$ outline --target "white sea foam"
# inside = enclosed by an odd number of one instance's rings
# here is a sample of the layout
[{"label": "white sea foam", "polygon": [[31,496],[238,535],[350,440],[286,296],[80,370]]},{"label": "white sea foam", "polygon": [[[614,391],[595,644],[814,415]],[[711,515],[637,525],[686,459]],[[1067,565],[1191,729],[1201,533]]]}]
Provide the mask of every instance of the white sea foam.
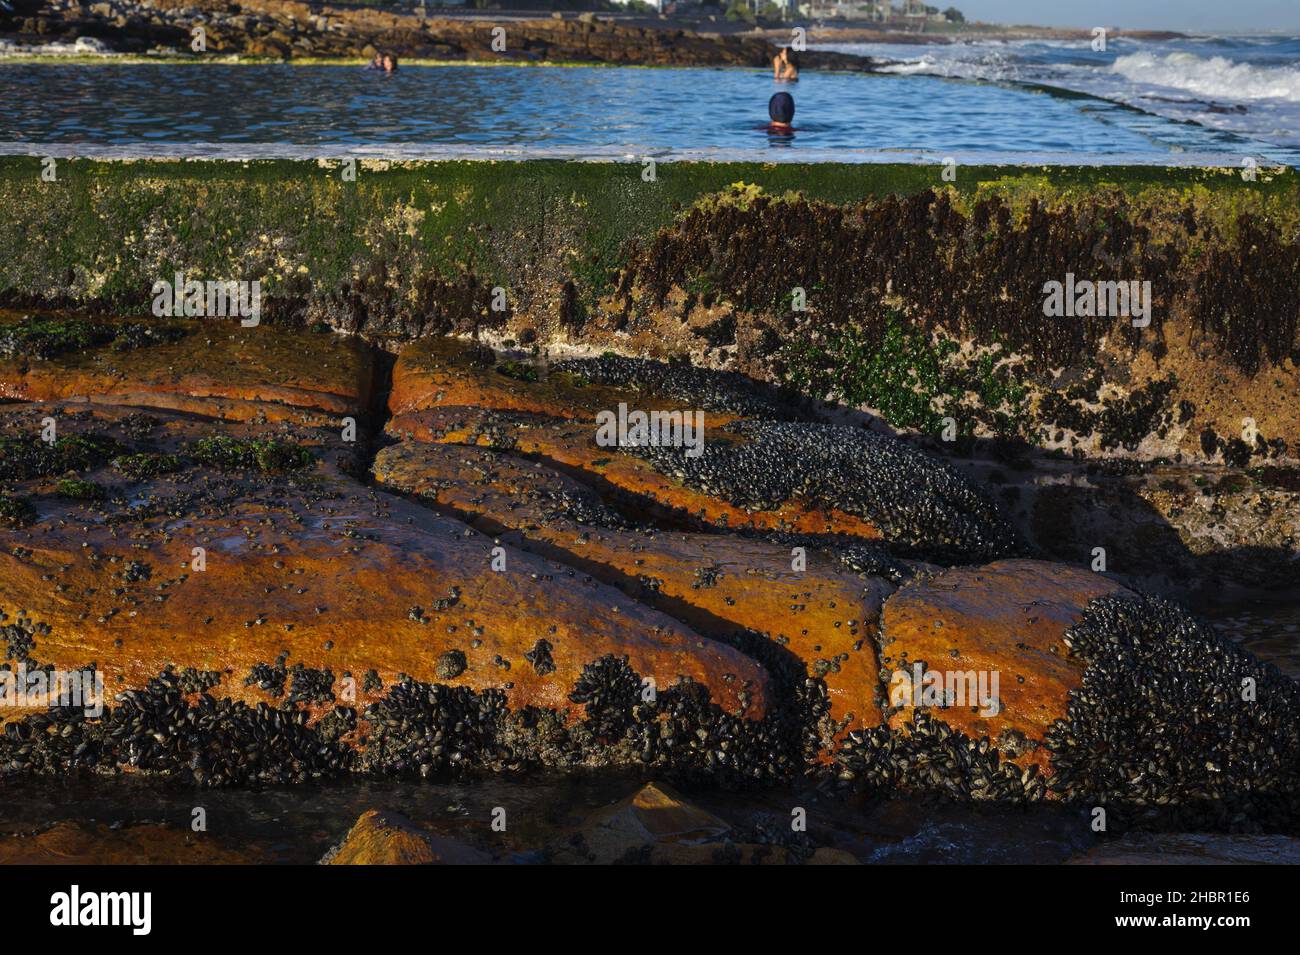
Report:
[{"label": "white sea foam", "polygon": [[1086,42],[1021,40],[998,43],[975,41],[920,48],[890,44],[845,44],[820,47],[895,61],[883,70],[900,75],[927,75],[988,82],[1041,85],[1079,92],[1131,106],[1170,119],[1191,122],[1267,144],[1300,148],[1300,39],[1272,35],[1268,37],[1194,37],[1174,42],[1115,40],[1107,54],[1092,52]]},{"label": "white sea foam", "polygon": [[1159,86],[1190,92],[1199,96],[1230,101],[1246,101],[1272,99],[1300,102],[1300,67],[1265,66],[1233,61],[1223,56],[1203,57],[1187,52],[1174,52],[1163,56],[1145,51],[1119,57],[1112,66],[1113,71],[1134,82]]}]

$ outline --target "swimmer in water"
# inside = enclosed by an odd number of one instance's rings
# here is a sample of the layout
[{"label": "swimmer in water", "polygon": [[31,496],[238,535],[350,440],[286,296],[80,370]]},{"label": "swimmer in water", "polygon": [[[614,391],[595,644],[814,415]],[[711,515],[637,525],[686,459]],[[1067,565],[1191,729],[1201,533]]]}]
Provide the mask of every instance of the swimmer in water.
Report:
[{"label": "swimmer in water", "polygon": [[771,121],[767,128],[767,132],[788,135],[793,134],[793,128],[791,124],[795,113],[795,105],[793,97],[787,92],[777,92],[769,99],[769,114]]},{"label": "swimmer in water", "polygon": [[396,55],[392,54],[384,54],[382,62],[382,68],[387,73],[391,73],[396,71],[398,67],[398,63]]},{"label": "swimmer in water", "polygon": [[798,82],[798,54],[788,46],[780,49],[773,60],[774,80],[778,82]]},{"label": "swimmer in water", "polygon": [[368,70],[373,70],[378,71],[383,70],[383,55],[377,51],[367,67]]}]

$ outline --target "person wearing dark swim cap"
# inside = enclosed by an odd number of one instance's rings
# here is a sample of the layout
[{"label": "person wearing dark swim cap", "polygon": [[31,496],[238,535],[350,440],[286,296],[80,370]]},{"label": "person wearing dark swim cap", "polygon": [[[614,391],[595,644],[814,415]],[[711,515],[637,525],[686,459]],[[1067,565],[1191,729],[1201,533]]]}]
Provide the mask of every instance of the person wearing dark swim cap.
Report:
[{"label": "person wearing dark swim cap", "polygon": [[795,105],[793,97],[788,92],[777,92],[769,99],[769,114],[771,121],[768,128],[773,131],[790,131],[793,118],[795,114]]}]

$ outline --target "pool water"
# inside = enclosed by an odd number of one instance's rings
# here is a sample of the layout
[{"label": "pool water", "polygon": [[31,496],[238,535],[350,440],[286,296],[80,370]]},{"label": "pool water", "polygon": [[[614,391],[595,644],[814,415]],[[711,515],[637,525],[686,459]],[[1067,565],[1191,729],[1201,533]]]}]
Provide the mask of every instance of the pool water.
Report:
[{"label": "pool water", "polygon": [[[1291,147],[1264,144],[1238,133],[1165,118],[1100,98],[1005,82],[912,75],[806,73],[800,83],[776,85],[768,72],[736,68],[686,69],[406,66],[393,76],[345,66],[0,63],[0,151],[60,156],[492,158],[685,159],[869,162],[873,161],[1097,164],[1240,165],[1244,156],[1292,163]],[[767,99],[784,87],[796,98],[795,136],[774,138],[765,132]]]}]

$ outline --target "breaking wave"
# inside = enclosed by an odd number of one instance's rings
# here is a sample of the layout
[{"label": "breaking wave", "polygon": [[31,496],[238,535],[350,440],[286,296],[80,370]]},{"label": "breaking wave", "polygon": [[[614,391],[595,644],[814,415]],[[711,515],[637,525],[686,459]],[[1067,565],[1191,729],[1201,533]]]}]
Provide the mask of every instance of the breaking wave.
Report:
[{"label": "breaking wave", "polygon": [[1187,52],[1174,52],[1163,56],[1145,51],[1119,57],[1111,69],[1130,81],[1186,91],[1199,96],[1232,101],[1275,99],[1300,102],[1300,67],[1264,66],[1235,61],[1223,56],[1203,57]]}]

